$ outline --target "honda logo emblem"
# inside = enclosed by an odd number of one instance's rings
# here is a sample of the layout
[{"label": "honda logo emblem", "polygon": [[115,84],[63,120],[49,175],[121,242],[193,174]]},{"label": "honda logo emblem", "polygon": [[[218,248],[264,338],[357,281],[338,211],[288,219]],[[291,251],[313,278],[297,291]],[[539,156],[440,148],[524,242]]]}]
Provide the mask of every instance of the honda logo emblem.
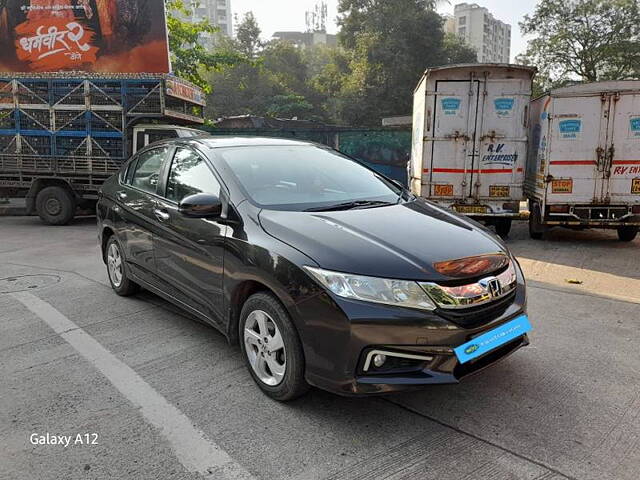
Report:
[{"label": "honda logo emblem", "polygon": [[502,286],[500,282],[496,277],[489,279],[487,282],[487,288],[492,298],[496,298],[501,296],[502,294]]}]

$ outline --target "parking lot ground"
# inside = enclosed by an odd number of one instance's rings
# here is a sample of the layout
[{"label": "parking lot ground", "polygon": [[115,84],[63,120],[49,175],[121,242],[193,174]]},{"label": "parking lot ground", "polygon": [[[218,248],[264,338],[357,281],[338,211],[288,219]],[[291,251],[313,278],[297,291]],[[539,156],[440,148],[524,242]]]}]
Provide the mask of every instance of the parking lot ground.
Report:
[{"label": "parking lot ground", "polygon": [[[509,245],[521,261],[529,280],[529,313],[534,327],[530,346],[459,385],[430,387],[413,393],[373,398],[344,398],[316,390],[289,404],[276,403],[260,393],[243,365],[238,347],[228,345],[222,334],[191,319],[157,296],[144,292],[133,298],[119,298],[111,291],[98,252],[94,219],[82,219],[64,228],[43,227],[35,217],[0,217],[0,479],[111,479],[116,478],[201,479],[379,479],[637,479],[640,466],[640,241],[619,243],[614,232],[554,230],[544,242],[529,241],[524,223],[515,226]],[[29,438],[33,435],[97,434],[97,444],[33,445]]]}]

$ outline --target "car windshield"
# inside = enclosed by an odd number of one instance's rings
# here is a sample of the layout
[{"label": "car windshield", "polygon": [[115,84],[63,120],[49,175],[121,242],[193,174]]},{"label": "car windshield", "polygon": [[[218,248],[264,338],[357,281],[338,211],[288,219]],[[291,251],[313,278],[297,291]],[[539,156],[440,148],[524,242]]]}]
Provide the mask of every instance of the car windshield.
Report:
[{"label": "car windshield", "polygon": [[399,203],[403,192],[401,188],[351,159],[328,149],[309,145],[307,146],[265,146],[216,149],[217,153],[232,172],[252,202],[263,208],[294,211],[334,209],[364,208]]}]

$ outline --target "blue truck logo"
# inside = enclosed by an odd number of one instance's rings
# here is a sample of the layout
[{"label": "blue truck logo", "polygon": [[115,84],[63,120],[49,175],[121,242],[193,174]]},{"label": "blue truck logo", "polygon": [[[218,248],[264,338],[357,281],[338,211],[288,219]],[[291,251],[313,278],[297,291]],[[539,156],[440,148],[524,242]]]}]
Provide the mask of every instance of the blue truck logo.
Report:
[{"label": "blue truck logo", "polygon": [[634,117],[630,119],[630,128],[631,136],[634,137],[640,137],[640,117]]},{"label": "blue truck logo", "polygon": [[461,100],[457,98],[443,98],[441,101],[442,108],[444,115],[455,115],[457,114],[461,104]]},{"label": "blue truck logo", "polygon": [[510,116],[512,111],[514,107],[515,100],[512,98],[496,98],[494,102],[496,113],[499,117],[506,117]]},{"label": "blue truck logo", "polygon": [[563,120],[559,122],[559,127],[560,137],[563,139],[577,139],[582,131],[582,120],[570,119],[572,120]]}]

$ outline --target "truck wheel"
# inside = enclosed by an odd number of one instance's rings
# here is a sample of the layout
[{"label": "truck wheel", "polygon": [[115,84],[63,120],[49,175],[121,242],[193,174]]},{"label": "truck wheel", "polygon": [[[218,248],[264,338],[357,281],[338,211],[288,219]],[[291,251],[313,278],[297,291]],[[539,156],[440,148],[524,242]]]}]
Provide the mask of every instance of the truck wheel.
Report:
[{"label": "truck wheel", "polygon": [[42,221],[46,224],[59,226],[68,224],[74,218],[76,206],[75,200],[71,192],[62,187],[55,186],[45,188],[39,192],[36,198],[36,210]]},{"label": "truck wheel", "polygon": [[639,231],[639,227],[635,226],[624,226],[617,229],[618,235],[620,241],[629,242],[633,241],[636,237]]},{"label": "truck wheel", "polygon": [[495,224],[496,233],[503,239],[507,239],[509,235],[512,225],[512,218],[500,218],[495,220],[494,224]]},{"label": "truck wheel", "polygon": [[541,220],[541,214],[539,205],[536,203],[532,205],[529,217],[529,234],[531,239],[539,240],[543,238],[546,229]]}]

